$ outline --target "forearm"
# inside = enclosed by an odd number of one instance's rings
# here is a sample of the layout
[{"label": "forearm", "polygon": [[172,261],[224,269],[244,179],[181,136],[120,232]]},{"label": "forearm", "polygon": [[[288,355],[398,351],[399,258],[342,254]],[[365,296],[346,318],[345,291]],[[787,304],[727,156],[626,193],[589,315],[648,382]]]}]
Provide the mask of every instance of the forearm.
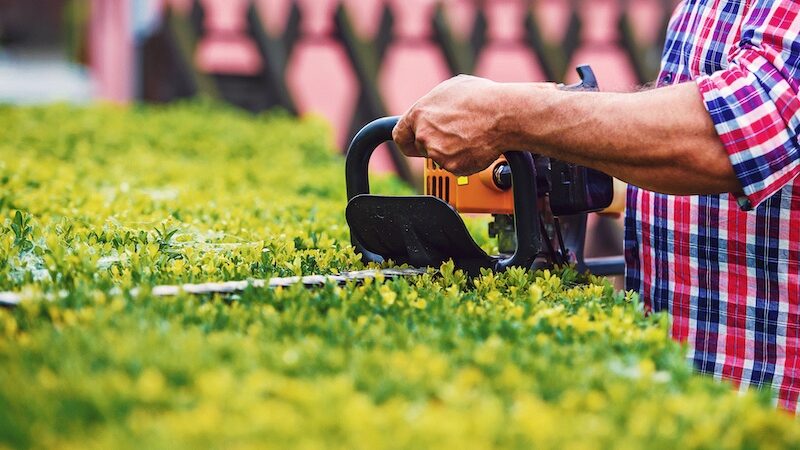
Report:
[{"label": "forearm", "polygon": [[649,190],[672,194],[708,194],[740,191],[741,187],[694,83],[684,84],[635,93],[603,93],[532,89],[527,84],[504,84],[501,88],[509,106],[507,119],[498,123],[507,128],[503,134],[509,137],[508,147],[534,151],[556,158],[596,168],[627,182]]}]

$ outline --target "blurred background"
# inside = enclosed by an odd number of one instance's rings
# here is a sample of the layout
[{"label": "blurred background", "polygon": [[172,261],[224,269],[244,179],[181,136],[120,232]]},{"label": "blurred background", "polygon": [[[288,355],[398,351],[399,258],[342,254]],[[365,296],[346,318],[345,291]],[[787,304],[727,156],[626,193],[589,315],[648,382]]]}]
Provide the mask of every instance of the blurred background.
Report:
[{"label": "blurred background", "polygon": [[[56,101],[168,102],[191,97],[202,97],[228,102],[253,112],[279,107],[294,114],[317,113],[330,122],[338,148],[343,148],[357,129],[373,118],[402,112],[437,83],[459,73],[471,73],[501,81],[575,81],[574,66],[584,63],[592,64],[603,90],[627,91],[656,77],[667,22],[676,0],[0,0],[0,103],[38,103]],[[375,171],[394,172],[411,181],[422,168],[385,147],[371,159]],[[608,232],[614,239],[595,239],[593,254],[617,253],[621,246],[620,226],[612,223]]]}]

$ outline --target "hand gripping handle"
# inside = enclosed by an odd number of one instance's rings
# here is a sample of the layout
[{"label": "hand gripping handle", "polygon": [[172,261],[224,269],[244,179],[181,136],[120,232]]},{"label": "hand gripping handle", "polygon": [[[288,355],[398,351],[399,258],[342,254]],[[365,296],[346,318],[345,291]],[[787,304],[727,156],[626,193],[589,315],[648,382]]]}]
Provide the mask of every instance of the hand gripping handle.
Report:
[{"label": "hand gripping handle", "polygon": [[[539,251],[541,244],[538,224],[539,214],[537,205],[536,172],[532,155],[526,152],[509,151],[504,153],[512,173],[512,185],[515,213],[515,225],[517,244],[514,254],[508,258],[498,260],[494,269],[499,271],[511,266],[531,267]],[[368,170],[369,161],[374,151],[380,144],[392,140],[392,132],[400,117],[396,116],[377,119],[362,128],[353,139],[347,151],[345,172],[348,201],[358,195],[370,193]],[[358,243],[353,240],[353,244],[358,252],[365,254],[371,254]]]}]

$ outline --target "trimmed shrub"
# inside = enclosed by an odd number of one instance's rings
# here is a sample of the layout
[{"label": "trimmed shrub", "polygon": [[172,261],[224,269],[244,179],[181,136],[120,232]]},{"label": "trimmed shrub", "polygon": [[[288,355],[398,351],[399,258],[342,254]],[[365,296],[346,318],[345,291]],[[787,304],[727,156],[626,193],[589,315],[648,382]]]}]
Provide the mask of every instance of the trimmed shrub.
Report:
[{"label": "trimmed shrub", "polygon": [[[227,280],[335,272],[364,268],[350,246],[344,217],[343,161],[331,149],[328,131],[320,122],[272,114],[254,117],[212,104],[194,103],[163,107],[1,107],[0,172],[0,290],[22,291],[28,298],[19,308],[0,310],[0,446],[63,448],[583,448],[779,448],[800,446],[800,429],[792,417],[774,409],[769,392],[736,393],[729,385],[690,373],[682,347],[670,340],[666,316],[645,316],[635,293],[616,292],[606,280],[576,273],[568,268],[534,273],[517,269],[470,279],[447,263],[436,273],[389,281],[379,276],[360,285],[246,291],[233,297],[152,297],[148,292],[155,284]],[[388,179],[376,183],[382,193],[407,192],[396,180]],[[491,245],[481,230],[481,244]]]}]

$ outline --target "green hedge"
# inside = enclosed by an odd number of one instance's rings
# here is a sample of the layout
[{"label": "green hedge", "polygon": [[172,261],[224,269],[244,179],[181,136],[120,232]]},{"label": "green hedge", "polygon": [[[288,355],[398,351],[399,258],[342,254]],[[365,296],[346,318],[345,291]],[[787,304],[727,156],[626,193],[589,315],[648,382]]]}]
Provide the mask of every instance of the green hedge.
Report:
[{"label": "green hedge", "polygon": [[[666,316],[645,317],[635,294],[614,291],[609,282],[565,269],[554,273],[513,270],[469,280],[446,264],[441,275],[395,280],[374,279],[362,286],[250,290],[232,298],[191,297],[153,298],[146,291],[155,284],[336,272],[363,267],[348,244],[342,159],[333,155],[326,127],[315,120],[299,121],[277,114],[253,117],[212,104],[124,109],[104,105],[80,110],[72,107],[0,108],[0,218],[0,290],[22,291],[29,298],[19,308],[0,311],[0,447],[95,448],[507,448],[779,448],[800,446],[800,428],[792,417],[773,408],[769,393],[737,394],[729,385],[691,374],[681,348],[669,339]],[[389,193],[406,192],[395,180],[382,180],[377,189]],[[484,246],[490,246],[480,221],[472,225]]]}]

